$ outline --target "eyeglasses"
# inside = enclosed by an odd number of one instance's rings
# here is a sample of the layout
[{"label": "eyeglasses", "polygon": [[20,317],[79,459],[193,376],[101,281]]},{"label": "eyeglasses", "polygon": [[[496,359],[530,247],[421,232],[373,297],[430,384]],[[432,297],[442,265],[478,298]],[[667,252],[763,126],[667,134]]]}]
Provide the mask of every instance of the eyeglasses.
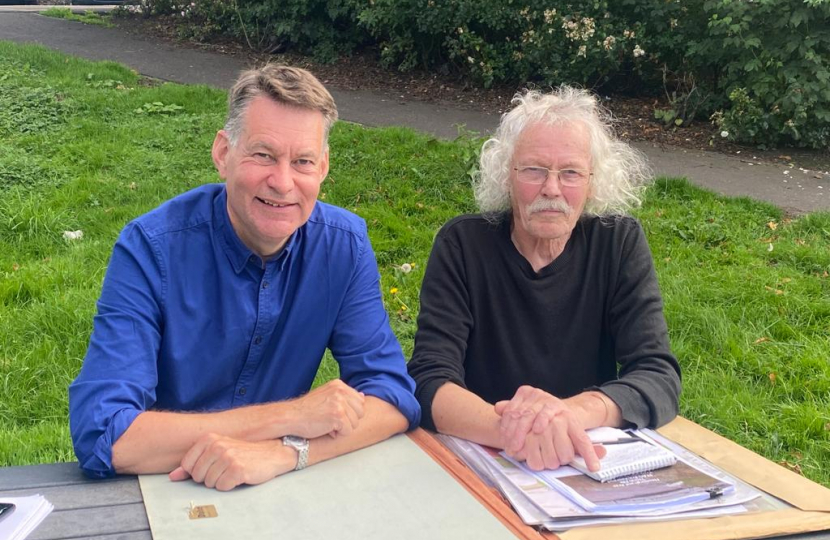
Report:
[{"label": "eyeglasses", "polygon": [[535,166],[521,166],[513,168],[517,173],[518,180],[524,183],[539,185],[543,184],[547,181],[549,174],[554,173],[557,177],[561,185],[569,187],[577,187],[585,185],[593,174],[589,170],[583,169],[573,169],[571,168],[558,170]]}]

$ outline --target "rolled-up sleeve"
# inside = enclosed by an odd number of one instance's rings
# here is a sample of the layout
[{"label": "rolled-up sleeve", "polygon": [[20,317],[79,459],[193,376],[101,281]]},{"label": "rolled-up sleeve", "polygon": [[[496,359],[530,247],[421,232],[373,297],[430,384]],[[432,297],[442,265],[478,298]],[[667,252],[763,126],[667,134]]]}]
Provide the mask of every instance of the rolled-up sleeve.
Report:
[{"label": "rolled-up sleeve", "polygon": [[389,320],[382,301],[379,273],[376,260],[368,238],[364,233],[358,245],[356,265],[336,319],[329,347],[340,368],[341,379],[352,387],[364,393],[381,399],[395,406],[408,421],[410,429],[417,427],[420,421],[421,408],[414,396],[415,383],[407,373],[405,360],[400,346],[389,325]]},{"label": "rolled-up sleeve", "polygon": [[164,271],[151,242],[137,224],[130,224],[122,232],[114,248],[104,281],[88,349],[81,371],[69,388],[70,430],[76,455],[84,472],[91,477],[108,477],[115,474],[112,462],[112,447],[139,414],[153,406],[156,399],[155,390],[158,382],[157,361],[162,329],[161,304]]}]

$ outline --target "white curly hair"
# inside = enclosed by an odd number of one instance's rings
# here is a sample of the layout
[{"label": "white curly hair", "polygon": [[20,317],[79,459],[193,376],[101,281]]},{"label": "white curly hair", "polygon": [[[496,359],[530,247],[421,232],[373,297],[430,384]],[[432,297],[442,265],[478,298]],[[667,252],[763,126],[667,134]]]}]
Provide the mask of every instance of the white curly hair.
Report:
[{"label": "white curly hair", "polygon": [[511,209],[511,187],[510,176],[515,145],[522,132],[530,126],[539,123],[551,125],[575,123],[582,124],[589,133],[592,167],[591,190],[582,213],[600,216],[624,214],[631,208],[640,205],[642,192],[652,176],[645,157],[642,153],[616,138],[611,127],[611,116],[598,102],[595,96],[588,91],[567,86],[561,86],[548,93],[532,90],[517,93],[512,100],[513,108],[503,115],[495,135],[484,143],[480,157],[480,171],[473,183],[476,201],[482,213],[496,215]]}]

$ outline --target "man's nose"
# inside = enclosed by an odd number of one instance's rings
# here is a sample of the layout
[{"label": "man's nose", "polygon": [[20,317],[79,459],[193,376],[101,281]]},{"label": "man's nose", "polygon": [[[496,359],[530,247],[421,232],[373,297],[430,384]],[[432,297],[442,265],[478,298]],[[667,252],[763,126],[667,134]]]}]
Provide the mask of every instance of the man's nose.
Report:
[{"label": "man's nose", "polygon": [[289,192],[293,189],[294,183],[292,172],[291,164],[285,160],[281,160],[269,168],[269,172],[266,180],[266,184],[277,193],[284,194]]},{"label": "man's nose", "polygon": [[551,170],[548,173],[546,180],[541,186],[540,193],[548,197],[555,197],[561,194],[561,184],[559,180],[559,172]]}]

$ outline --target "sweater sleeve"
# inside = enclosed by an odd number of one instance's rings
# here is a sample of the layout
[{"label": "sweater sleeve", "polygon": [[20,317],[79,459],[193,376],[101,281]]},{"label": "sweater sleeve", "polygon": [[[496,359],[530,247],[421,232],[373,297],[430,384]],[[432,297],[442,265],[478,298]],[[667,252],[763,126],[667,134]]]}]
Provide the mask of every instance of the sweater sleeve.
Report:
[{"label": "sweater sleeve", "polygon": [[418,328],[415,338],[413,355],[408,365],[408,369],[416,384],[415,394],[421,406],[421,426],[435,430],[432,414],[432,403],[438,389],[447,382],[452,382],[466,389],[464,363],[468,338],[473,327],[473,320],[470,308],[470,300],[463,263],[463,254],[445,227],[436,237],[425,272],[420,297],[420,312],[418,318]]},{"label": "sweater sleeve", "polygon": [[632,218],[617,259],[619,265],[616,282],[612,287],[607,316],[614,343],[616,357],[619,367],[618,379],[604,384],[599,388],[621,408],[623,419],[639,427],[659,427],[677,416],[681,387],[680,368],[677,360],[670,351],[667,327],[663,312],[663,305],[651,254],[641,226]]}]

